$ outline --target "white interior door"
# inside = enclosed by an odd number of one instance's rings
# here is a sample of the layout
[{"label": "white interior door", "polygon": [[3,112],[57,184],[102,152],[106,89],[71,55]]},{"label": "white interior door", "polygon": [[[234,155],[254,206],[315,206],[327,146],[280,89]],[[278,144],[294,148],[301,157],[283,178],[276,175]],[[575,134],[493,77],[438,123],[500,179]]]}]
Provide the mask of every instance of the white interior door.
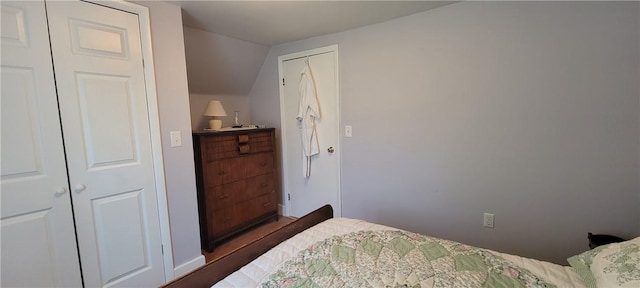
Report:
[{"label": "white interior door", "polygon": [[[341,216],[340,189],[339,104],[338,91],[337,46],[332,46],[286,55],[279,57],[280,75],[284,79],[281,83],[281,114],[283,161],[283,184],[285,201],[288,215],[296,217],[302,216],[326,204],[332,205],[336,216]],[[302,140],[299,123],[296,117],[298,113],[300,73],[308,59],[315,84],[321,117],[315,121],[320,154],[311,157],[311,177],[305,178],[303,170],[303,160],[301,144]]]},{"label": "white interior door", "polygon": [[1,111],[1,235],[1,287],[78,287],[82,285],[66,171],[60,123],[55,90],[44,3],[43,1],[1,1],[2,16]]},{"label": "white interior door", "polygon": [[55,71],[67,158],[80,255],[85,285],[89,287],[106,286],[151,287],[164,283],[164,271],[147,102],[145,87],[138,15],[90,3],[75,1],[52,1],[47,4]]}]

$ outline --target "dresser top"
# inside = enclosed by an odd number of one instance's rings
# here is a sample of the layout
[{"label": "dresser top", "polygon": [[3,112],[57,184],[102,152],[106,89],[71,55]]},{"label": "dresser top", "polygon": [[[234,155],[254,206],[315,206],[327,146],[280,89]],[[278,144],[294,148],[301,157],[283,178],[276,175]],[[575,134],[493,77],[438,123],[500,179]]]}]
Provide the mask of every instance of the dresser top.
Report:
[{"label": "dresser top", "polygon": [[192,131],[193,136],[194,135],[204,136],[215,135],[225,135],[244,134],[258,132],[272,131],[276,129],[274,128],[260,128],[248,129],[244,129],[240,128],[242,129],[236,129],[220,131],[206,130],[196,130]]}]

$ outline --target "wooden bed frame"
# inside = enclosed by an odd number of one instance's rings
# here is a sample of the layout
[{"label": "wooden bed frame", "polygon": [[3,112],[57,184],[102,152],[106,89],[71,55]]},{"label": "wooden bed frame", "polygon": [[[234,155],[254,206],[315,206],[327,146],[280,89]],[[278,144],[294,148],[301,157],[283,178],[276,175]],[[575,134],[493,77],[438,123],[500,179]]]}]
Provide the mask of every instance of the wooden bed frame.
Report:
[{"label": "wooden bed frame", "polygon": [[172,288],[181,287],[209,287],[221,280],[255,259],[280,243],[305,230],[328,219],[333,218],[333,210],[330,205],[326,205],[276,230],[253,242],[244,246],[233,252],[215,261],[208,263],[193,271],[166,284],[162,287]]}]

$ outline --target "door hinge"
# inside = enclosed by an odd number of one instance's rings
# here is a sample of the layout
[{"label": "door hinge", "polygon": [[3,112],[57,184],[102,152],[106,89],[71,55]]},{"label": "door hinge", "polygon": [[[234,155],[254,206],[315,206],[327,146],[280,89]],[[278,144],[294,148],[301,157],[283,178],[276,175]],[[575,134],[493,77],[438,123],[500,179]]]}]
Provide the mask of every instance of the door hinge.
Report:
[{"label": "door hinge", "polygon": [[285,78],[282,78],[282,85],[285,86]]},{"label": "door hinge", "polygon": [[290,201],[291,200],[291,196],[288,192],[288,200]]},{"label": "door hinge", "polygon": [[164,254],[164,247],[165,246],[161,245],[161,252],[163,256]]}]

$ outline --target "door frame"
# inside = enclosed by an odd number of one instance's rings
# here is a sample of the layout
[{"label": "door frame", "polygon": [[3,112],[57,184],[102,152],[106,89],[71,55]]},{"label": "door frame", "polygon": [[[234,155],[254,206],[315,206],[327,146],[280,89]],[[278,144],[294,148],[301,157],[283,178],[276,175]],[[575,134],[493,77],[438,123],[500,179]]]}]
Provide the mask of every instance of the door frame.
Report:
[{"label": "door frame", "polygon": [[154,174],[156,188],[161,240],[163,254],[163,258],[165,281],[167,282],[175,278],[168,209],[164,171],[164,163],[161,142],[161,134],[159,113],[155,77],[155,72],[151,40],[150,15],[148,8],[137,4],[118,0],[107,1],[93,0],[82,0],[82,1],[94,4],[124,11],[137,15],[139,20],[143,66],[145,81],[147,108],[150,128]]},{"label": "door frame", "polygon": [[278,82],[280,103],[281,139],[282,161],[282,193],[283,205],[282,214],[286,216],[290,216],[289,210],[291,203],[287,196],[289,192],[288,183],[292,173],[287,165],[289,157],[295,157],[295,155],[289,155],[288,143],[283,124],[287,120],[285,116],[285,92],[281,81],[284,77],[284,62],[286,61],[333,52],[335,57],[334,57],[336,89],[335,94],[337,106],[336,109],[337,122],[336,149],[334,156],[338,162],[336,174],[337,180],[337,185],[338,207],[333,207],[334,213],[337,218],[341,216],[342,201],[341,164],[341,144],[342,140],[341,135],[341,110],[339,77],[338,44],[327,46],[299,52],[278,56],[278,69],[279,75]]}]

